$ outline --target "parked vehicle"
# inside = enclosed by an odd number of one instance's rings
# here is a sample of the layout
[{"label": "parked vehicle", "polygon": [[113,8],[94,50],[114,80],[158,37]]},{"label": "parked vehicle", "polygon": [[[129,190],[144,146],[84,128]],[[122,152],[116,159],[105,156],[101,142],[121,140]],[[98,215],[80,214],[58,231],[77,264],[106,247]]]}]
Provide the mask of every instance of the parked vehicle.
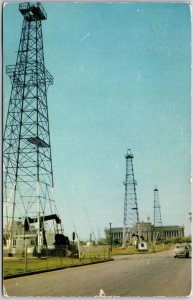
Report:
[{"label": "parked vehicle", "polygon": [[175,259],[177,257],[187,257],[188,259],[191,249],[191,245],[185,245],[177,244],[175,247],[174,251],[174,255]]}]

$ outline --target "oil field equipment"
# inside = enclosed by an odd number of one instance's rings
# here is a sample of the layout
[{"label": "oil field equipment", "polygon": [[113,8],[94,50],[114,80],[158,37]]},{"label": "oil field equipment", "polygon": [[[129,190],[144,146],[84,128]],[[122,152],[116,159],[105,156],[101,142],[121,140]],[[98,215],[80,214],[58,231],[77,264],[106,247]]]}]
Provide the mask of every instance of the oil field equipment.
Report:
[{"label": "oil field equipment", "polygon": [[[3,224],[5,247],[7,247],[9,256],[13,256],[14,241],[17,237],[17,229],[18,219],[23,225],[23,239],[27,234],[34,238],[34,244],[37,254],[41,253],[42,249],[49,246],[47,239],[47,234],[53,232],[53,245],[56,234],[62,234],[63,232],[61,221],[57,213],[53,192],[54,187],[49,122],[47,95],[48,87],[53,84],[53,78],[46,68],[44,61],[44,53],[42,27],[42,21],[47,20],[47,15],[41,4],[28,2],[19,5],[19,10],[23,17],[23,22],[20,40],[17,55],[16,64],[7,66],[6,71],[11,81],[11,92],[4,133],[3,146],[3,155],[4,173],[3,178],[4,190],[3,194],[4,198]],[[57,244],[61,239],[63,244],[65,241],[57,236]]]},{"label": "oil field equipment", "polygon": [[163,228],[162,223],[161,210],[159,198],[159,194],[158,191],[159,191],[157,186],[156,185],[153,191],[154,193],[154,207],[153,205],[154,211],[154,226],[155,230],[154,235],[155,233],[155,239],[154,237],[155,242],[162,241],[163,239]]},{"label": "oil field equipment", "polygon": [[[134,157],[129,148],[126,155],[125,154],[126,164],[126,172],[124,184],[125,188],[124,203],[124,210],[123,231],[123,247],[125,247],[126,239],[131,239],[132,236],[139,236],[138,228],[139,222],[139,215],[137,199],[136,188],[137,183],[134,177],[133,158]],[[130,229],[135,227],[136,228],[135,232],[131,231]]]}]

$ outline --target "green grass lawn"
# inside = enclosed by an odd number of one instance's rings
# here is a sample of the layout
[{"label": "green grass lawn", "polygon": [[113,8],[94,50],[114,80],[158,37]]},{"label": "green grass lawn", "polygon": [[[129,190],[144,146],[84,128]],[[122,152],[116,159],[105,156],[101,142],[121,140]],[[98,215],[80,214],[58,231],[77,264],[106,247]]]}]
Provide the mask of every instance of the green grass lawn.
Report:
[{"label": "green grass lawn", "polygon": [[[25,258],[17,256],[13,257],[3,257],[3,272],[4,276],[19,274],[36,271],[53,269],[58,268],[62,268],[72,266],[82,265],[90,263],[109,260],[110,258],[109,248],[102,245],[101,247],[90,249],[86,247],[81,248],[81,258],[61,257],[55,257],[37,258],[28,256],[26,262]],[[126,248],[117,248],[113,247],[111,255],[126,255],[130,254],[142,253],[137,250],[135,246],[130,246]],[[144,253],[150,253],[157,252],[170,249],[173,246],[161,244],[153,244],[155,245],[150,244],[147,251]]]},{"label": "green grass lawn", "polygon": [[52,269],[80,265],[106,260],[108,259],[98,258],[85,258],[81,259],[65,257],[60,258],[54,257],[56,258],[48,258],[44,259],[38,258],[28,258],[26,264],[25,258],[7,258],[3,260],[3,270],[4,276],[11,275],[19,274],[27,272],[31,272],[35,271]]},{"label": "green grass lawn", "polygon": [[149,244],[148,246],[148,250],[143,252],[138,251],[135,246],[131,246],[124,248],[113,248],[112,251],[112,255],[125,255],[141,253],[151,253],[158,252],[166,250],[168,250],[172,247],[168,244]]},{"label": "green grass lawn", "polygon": [[79,252],[80,258],[67,257],[63,257],[59,255],[58,257],[50,257],[38,258],[28,255],[26,259],[20,255],[14,255],[14,257],[3,257],[3,272],[4,276],[11,275],[19,274],[29,272],[59,268],[63,268],[66,267],[86,264],[96,262],[109,260],[110,257],[109,246],[102,246],[94,247],[81,246]]}]

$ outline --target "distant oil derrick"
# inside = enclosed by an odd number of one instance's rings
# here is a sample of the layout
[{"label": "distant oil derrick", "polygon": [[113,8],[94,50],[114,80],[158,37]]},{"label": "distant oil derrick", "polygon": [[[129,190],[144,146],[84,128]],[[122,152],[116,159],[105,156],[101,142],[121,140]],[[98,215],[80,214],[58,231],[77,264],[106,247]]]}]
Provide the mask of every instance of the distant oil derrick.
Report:
[{"label": "distant oil derrick", "polygon": [[53,84],[53,77],[47,70],[44,63],[44,55],[42,25],[42,21],[47,19],[47,15],[44,9],[40,3],[30,3],[24,3],[19,5],[19,10],[23,16],[23,23],[17,57],[15,65],[7,66],[6,71],[11,81],[12,86],[4,134],[3,147],[4,179],[4,211],[3,216],[4,240],[8,240],[9,254],[12,255],[13,241],[17,233],[16,225],[18,220],[22,220],[25,228],[37,234],[36,239],[37,252],[40,253],[42,247],[46,246],[45,229],[52,230],[58,234],[61,229],[61,220],[56,214],[56,209],[53,194],[53,176],[49,122],[47,96],[48,87]]},{"label": "distant oil derrick", "polygon": [[[126,162],[126,172],[124,184],[125,188],[124,205],[124,210],[123,231],[123,246],[125,246],[125,244],[127,237],[131,238],[132,234],[138,234],[139,216],[138,205],[137,200],[136,187],[137,183],[134,177],[133,160],[133,153],[132,155],[130,148],[129,150],[128,148],[126,156],[125,154]],[[135,232],[133,232],[134,228],[135,226]]]},{"label": "distant oil derrick", "polygon": [[155,240],[162,240],[163,238],[163,230],[162,223],[161,210],[159,198],[158,190],[157,186],[155,186],[154,191],[154,220],[155,236]]}]

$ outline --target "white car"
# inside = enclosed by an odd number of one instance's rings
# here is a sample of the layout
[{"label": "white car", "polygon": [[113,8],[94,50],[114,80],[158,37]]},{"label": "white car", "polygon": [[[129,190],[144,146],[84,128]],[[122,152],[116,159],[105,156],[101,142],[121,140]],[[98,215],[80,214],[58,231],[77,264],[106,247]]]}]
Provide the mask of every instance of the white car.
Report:
[{"label": "white car", "polygon": [[174,255],[175,259],[177,257],[187,257],[188,259],[191,250],[190,245],[185,245],[177,244],[175,247],[174,251]]}]

